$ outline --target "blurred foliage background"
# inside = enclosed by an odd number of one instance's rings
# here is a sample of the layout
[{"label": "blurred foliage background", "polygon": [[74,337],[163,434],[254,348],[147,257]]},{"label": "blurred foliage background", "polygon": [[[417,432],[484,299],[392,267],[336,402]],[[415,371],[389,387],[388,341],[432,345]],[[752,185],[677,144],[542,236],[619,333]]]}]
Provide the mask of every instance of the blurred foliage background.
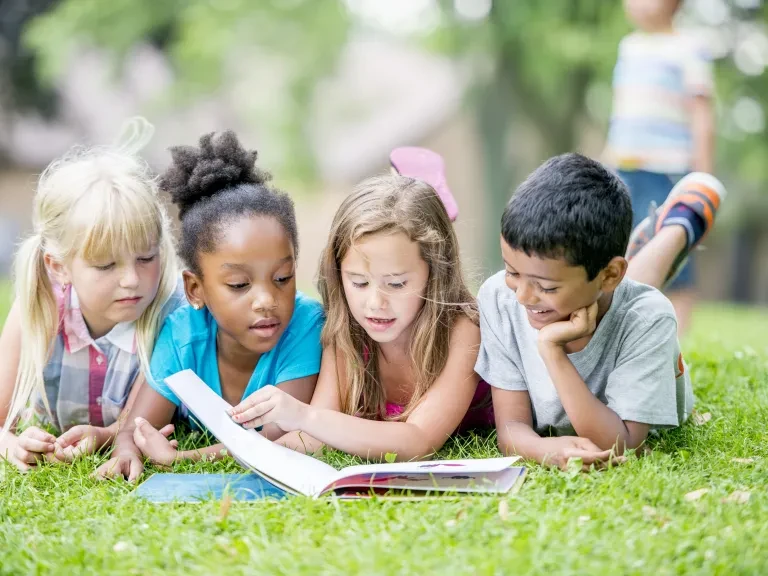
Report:
[{"label": "blurred foliage background", "polygon": [[[48,152],[22,154],[20,143],[39,151],[39,141],[57,142],[62,150],[73,141],[103,140],[107,132],[93,128],[131,113],[142,113],[154,121],[179,109],[218,99],[219,114],[205,126],[253,130],[280,182],[319,195],[331,181],[335,190],[348,190],[355,180],[386,165],[388,146],[428,142],[438,123],[434,118],[419,130],[412,128],[429,115],[414,105],[414,119],[398,131],[386,116],[357,132],[347,126],[386,107],[392,98],[383,94],[376,81],[412,64],[419,77],[417,59],[428,56],[447,69],[460,103],[444,107],[442,123],[452,115],[468,119],[473,137],[466,139],[467,157],[476,159],[475,186],[464,186],[460,204],[476,197],[484,208],[473,224],[483,238],[472,248],[483,274],[497,267],[497,217],[511,192],[532,168],[553,154],[576,149],[599,157],[610,113],[612,72],[620,39],[631,30],[619,0],[260,0],[0,0],[0,156],[4,166],[38,168],[59,151],[53,144]],[[712,297],[768,301],[768,240],[764,223],[768,217],[768,134],[765,129],[768,52],[765,5],[762,0],[686,0],[677,23],[704,38],[716,62],[717,172],[732,192],[719,230],[720,256],[712,255],[708,266],[730,270]],[[127,63],[136,61],[137,50],[162,60],[161,81],[140,75],[131,79],[134,100],[103,115],[110,121],[96,122],[93,115],[73,112],[74,102],[88,98],[83,72],[72,67],[97,53],[111,81],[125,92]],[[399,60],[350,54],[351,47],[376,40],[392,52],[408,49]],[[426,94],[430,84],[393,77],[393,90],[403,94],[402,110],[407,109],[407,89]],[[327,86],[346,61],[350,70],[335,91]],[[322,159],[338,143],[337,160]],[[715,274],[702,273],[701,284],[715,282]],[[339,168],[346,161],[360,168]],[[58,125],[50,137],[44,130]],[[346,95],[358,94],[350,105]],[[433,97],[438,103],[446,89]],[[13,194],[5,186],[0,195]]]}]

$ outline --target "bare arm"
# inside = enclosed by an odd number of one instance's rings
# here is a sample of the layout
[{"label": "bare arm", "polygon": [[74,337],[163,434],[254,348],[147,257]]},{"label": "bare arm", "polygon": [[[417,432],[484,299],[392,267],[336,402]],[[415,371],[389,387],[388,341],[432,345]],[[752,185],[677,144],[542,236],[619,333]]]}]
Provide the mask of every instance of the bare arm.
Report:
[{"label": "bare arm", "polygon": [[[5,426],[9,413],[19,365],[22,339],[20,314],[18,304],[14,302],[6,319],[0,338],[0,428]],[[14,451],[17,440],[14,431],[13,423],[10,423],[8,433],[0,435],[0,458],[5,458]]]},{"label": "bare arm", "polygon": [[622,454],[626,448],[635,449],[643,443],[647,436],[650,427],[646,424],[622,420],[617,413],[598,399],[589,389],[568,357],[564,349],[558,346],[540,346],[540,353],[551,378],[556,388],[561,402],[577,434],[592,441],[596,445],[603,449],[610,449],[615,447],[618,454]]},{"label": "bare arm", "polygon": [[712,98],[707,96],[694,96],[691,107],[691,126],[693,142],[693,170],[712,173],[714,169],[715,120],[712,102]]},{"label": "bare arm", "polygon": [[611,458],[611,450],[602,450],[587,438],[571,437],[540,437],[532,428],[533,424],[529,393],[525,391],[513,391],[500,389],[494,387],[492,391],[499,449],[505,455],[515,454],[538,462],[566,468],[571,458],[581,458],[583,469],[588,469],[592,464],[601,465]]},{"label": "bare arm", "polygon": [[[441,448],[452,432],[457,428],[469,407],[479,379],[474,370],[480,338],[479,328],[466,319],[461,319],[453,329],[447,365],[417,407],[405,422],[385,422],[369,420],[341,413],[338,409],[322,408],[315,402],[294,420],[292,412],[285,420],[293,420],[289,427],[303,431],[313,439],[348,453],[365,458],[381,459],[388,453],[396,454],[399,460],[410,460],[428,457]],[[271,405],[267,411],[257,410],[259,418],[264,414],[269,422]],[[280,423],[281,418],[277,410],[272,416]],[[328,361],[327,351],[323,358],[323,365]],[[325,383],[318,387],[318,392],[324,391]],[[274,401],[265,398],[264,405]],[[329,394],[326,402],[331,403]]]}]

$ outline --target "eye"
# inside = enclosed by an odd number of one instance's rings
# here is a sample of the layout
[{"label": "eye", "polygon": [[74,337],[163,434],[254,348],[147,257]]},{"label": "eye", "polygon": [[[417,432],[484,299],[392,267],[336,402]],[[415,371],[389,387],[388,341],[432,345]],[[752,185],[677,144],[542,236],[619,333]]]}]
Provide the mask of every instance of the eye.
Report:
[{"label": "eye", "polygon": [[275,279],[275,282],[280,285],[283,285],[289,282],[294,276],[295,275],[289,275],[287,276],[279,277]]},{"label": "eye", "polygon": [[93,267],[100,271],[106,271],[110,270],[114,268],[115,264],[114,262],[111,263],[103,265],[94,265]]},{"label": "eye", "polygon": [[508,270],[506,270],[506,275],[509,277],[517,278],[519,277],[519,273],[515,272],[512,272]]},{"label": "eye", "polygon": [[360,289],[364,288],[368,286],[368,282],[357,282],[351,281],[352,285],[356,288],[360,288]]},{"label": "eye", "polygon": [[542,287],[540,288],[541,292],[549,294],[557,291],[557,288],[544,288]]},{"label": "eye", "polygon": [[396,283],[388,283],[389,287],[395,290],[397,290],[401,289],[405,287],[407,283],[406,281],[402,281],[404,282]]},{"label": "eye", "polygon": [[248,287],[249,283],[245,282],[243,283],[228,283],[227,286],[234,291],[241,291]]},{"label": "eye", "polygon": [[145,257],[140,257],[139,256],[138,261],[142,263],[150,263],[154,261],[156,259],[157,255],[155,255],[157,254]]}]

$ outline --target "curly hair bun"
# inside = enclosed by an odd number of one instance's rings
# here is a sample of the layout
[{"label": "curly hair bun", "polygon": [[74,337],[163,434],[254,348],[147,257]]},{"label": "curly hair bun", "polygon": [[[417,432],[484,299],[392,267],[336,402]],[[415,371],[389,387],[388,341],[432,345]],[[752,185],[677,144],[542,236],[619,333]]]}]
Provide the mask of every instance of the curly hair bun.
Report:
[{"label": "curly hair bun", "polygon": [[200,138],[199,147],[185,146],[178,146],[170,148],[172,163],[160,180],[160,187],[169,193],[174,204],[179,208],[181,218],[191,208],[199,202],[227,189],[231,189],[242,184],[263,184],[271,179],[271,174],[255,167],[257,152],[245,150],[232,130],[228,130],[219,134],[209,133]]}]

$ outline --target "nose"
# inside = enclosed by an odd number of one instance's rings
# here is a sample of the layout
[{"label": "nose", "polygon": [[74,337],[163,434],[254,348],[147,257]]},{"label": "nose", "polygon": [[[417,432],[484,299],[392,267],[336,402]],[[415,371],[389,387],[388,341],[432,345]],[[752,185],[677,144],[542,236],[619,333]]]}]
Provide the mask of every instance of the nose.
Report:
[{"label": "nose", "polygon": [[277,302],[271,291],[265,288],[255,287],[255,295],[252,304],[252,309],[255,311],[269,311],[275,309],[277,306]]},{"label": "nose", "polygon": [[520,280],[517,286],[516,293],[516,297],[519,303],[525,306],[528,306],[536,304],[537,300],[534,289],[528,281]]},{"label": "nose", "polygon": [[120,286],[125,289],[132,290],[137,288],[139,284],[139,278],[137,270],[135,265],[129,263],[129,265],[124,266],[120,281]]},{"label": "nose", "polygon": [[387,302],[385,294],[377,287],[372,287],[369,293],[367,301],[367,306],[370,311],[374,311],[382,309],[386,307]]}]

